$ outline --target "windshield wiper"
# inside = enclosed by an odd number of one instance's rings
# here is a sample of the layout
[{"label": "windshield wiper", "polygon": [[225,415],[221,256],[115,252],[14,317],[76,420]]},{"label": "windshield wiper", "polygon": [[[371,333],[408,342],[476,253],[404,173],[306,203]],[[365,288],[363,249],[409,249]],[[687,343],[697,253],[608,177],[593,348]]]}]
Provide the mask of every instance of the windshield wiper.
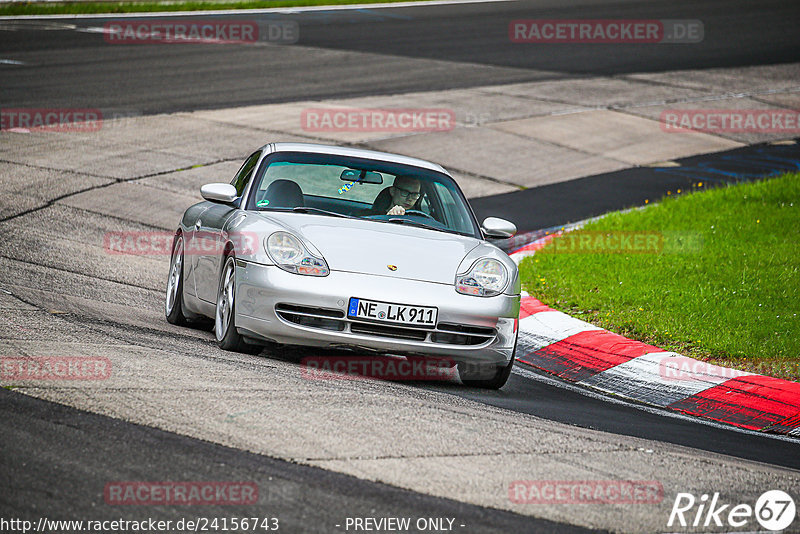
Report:
[{"label": "windshield wiper", "polygon": [[303,213],[311,213],[344,218],[355,218],[348,215],[312,207],[299,206],[291,209],[292,212]]}]

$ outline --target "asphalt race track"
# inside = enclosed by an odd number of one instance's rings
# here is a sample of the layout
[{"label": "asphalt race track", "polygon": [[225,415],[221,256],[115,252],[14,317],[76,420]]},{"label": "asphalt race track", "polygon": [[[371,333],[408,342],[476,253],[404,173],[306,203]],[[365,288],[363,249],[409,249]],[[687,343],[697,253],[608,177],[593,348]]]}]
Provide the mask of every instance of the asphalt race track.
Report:
[{"label": "asphalt race track", "polygon": [[[51,517],[89,517],[100,520],[130,519],[141,520],[141,511],[129,507],[122,510],[106,507],[98,513],[97,506],[103,499],[104,486],[109,480],[146,479],[173,480],[181,476],[194,480],[246,480],[255,482],[262,490],[263,513],[280,515],[280,528],[293,532],[330,532],[345,521],[346,516],[455,517],[475,531],[486,532],[584,532],[588,530],[501,511],[487,509],[374,483],[316,468],[298,465],[207,443],[178,435],[52,404],[2,390],[0,394],[3,427],[6,432],[1,463],[4,475],[10,476],[5,487],[18,490],[4,494],[3,516],[35,516],[42,510],[31,496],[38,492],[51,494],[47,509]],[[247,506],[231,507],[217,506],[203,514],[248,517],[251,513]],[[187,514],[179,507],[163,507],[156,512],[160,520],[178,521]],[[72,495],[87,495],[89,499],[73,499]],[[63,488],[64,492],[51,492],[53,487]],[[80,465],[80,476],[76,476],[75,465]]]},{"label": "asphalt race track", "polygon": [[[196,194],[196,183],[230,176],[264,131],[231,128],[210,140],[197,116],[159,114],[271,104],[449,90],[538,81],[579,81],[598,75],[624,81],[635,75],[692,69],[742,69],[800,63],[799,5],[793,1],[567,1],[549,0],[228,15],[221,18],[298,22],[301,35],[296,45],[218,46],[108,45],[99,29],[113,18],[0,20],[0,106],[4,108],[94,108],[155,121],[142,130],[108,133],[130,144],[124,149],[101,136],[81,146],[74,141],[0,132],[0,189],[9,193],[0,204],[0,355],[78,355],[110,357],[115,374],[105,383],[54,385],[4,383],[0,395],[0,518],[176,520],[201,517],[280,517],[281,532],[346,532],[347,517],[452,518],[458,532],[677,531],[666,523],[677,492],[721,493],[726,503],[750,502],[769,489],[789,491],[800,505],[800,449],[797,441],[738,431],[606,400],[538,375],[521,364],[500,392],[476,391],[452,382],[309,381],[302,378],[296,362],[307,352],[292,349],[253,356],[221,352],[208,331],[173,327],[163,319],[163,288],[169,257],[119,257],[103,251],[103,234],[117,230],[169,231]],[[504,213],[526,231],[552,227],[634,205],[703,179],[716,184],[754,178],[745,158],[764,150],[785,163],[772,171],[800,168],[800,146],[761,144],[677,159],[683,170],[739,161],[739,178],[682,173],[669,166],[639,166],[478,197],[471,201],[478,215]],[[508,42],[509,20],[530,19],[701,19],[706,39],[695,45],[562,45],[534,48]],[[258,506],[110,506],[103,493],[110,481],[250,481],[259,487]],[[508,485],[516,480],[618,479],[657,480],[664,488],[663,500],[653,504],[524,505],[510,502]],[[101,163],[84,172],[80,158],[95,150]],[[135,161],[140,148],[165,159],[156,163]]]},{"label": "asphalt race track", "polygon": [[[394,9],[388,8],[267,15],[239,15],[251,21],[292,20],[300,25],[298,47],[286,46],[278,52],[272,47],[227,47],[199,45],[188,47],[104,46],[103,35],[97,32],[59,31],[58,27],[99,28],[109,19],[28,21],[14,22],[14,31],[0,31],[0,48],[8,58],[29,63],[29,69],[0,64],[3,71],[0,102],[21,107],[78,107],[85,106],[148,113],[241,106],[250,104],[435,90],[538,80],[573,78],[592,74],[615,75],[683,69],[777,64],[796,60],[800,41],[796,28],[797,4],[782,0],[709,2],[680,1],[564,2],[553,0],[542,2],[507,2]],[[635,45],[600,45],[562,44],[556,47],[530,48],[508,42],[508,21],[533,18],[554,19],[702,19],[707,37],[697,45],[665,44],[648,48]]]}]

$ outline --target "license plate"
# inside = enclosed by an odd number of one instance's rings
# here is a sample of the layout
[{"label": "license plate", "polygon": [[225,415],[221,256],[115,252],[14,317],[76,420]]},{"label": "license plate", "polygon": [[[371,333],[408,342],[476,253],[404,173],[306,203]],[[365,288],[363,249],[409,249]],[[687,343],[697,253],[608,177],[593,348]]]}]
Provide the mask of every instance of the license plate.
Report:
[{"label": "license plate", "polygon": [[358,298],[350,298],[347,317],[412,326],[435,326],[437,318],[437,308],[433,307],[416,306],[367,300]]}]

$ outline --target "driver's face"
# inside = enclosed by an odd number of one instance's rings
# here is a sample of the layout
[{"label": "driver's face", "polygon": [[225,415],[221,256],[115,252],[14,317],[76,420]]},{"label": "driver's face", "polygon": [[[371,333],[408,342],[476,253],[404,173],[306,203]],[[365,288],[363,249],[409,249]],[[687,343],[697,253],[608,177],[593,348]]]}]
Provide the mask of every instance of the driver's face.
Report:
[{"label": "driver's face", "polygon": [[420,191],[420,183],[415,180],[411,181],[404,181],[392,186],[391,193],[392,201],[392,205],[402,206],[405,209],[409,209],[415,204],[419,197]]}]

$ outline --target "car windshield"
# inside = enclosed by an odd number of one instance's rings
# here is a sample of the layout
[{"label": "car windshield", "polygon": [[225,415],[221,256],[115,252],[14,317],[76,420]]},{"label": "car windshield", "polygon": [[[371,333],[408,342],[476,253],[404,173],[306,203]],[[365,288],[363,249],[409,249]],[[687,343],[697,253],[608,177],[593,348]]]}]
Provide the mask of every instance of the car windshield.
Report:
[{"label": "car windshield", "polygon": [[378,223],[405,224],[480,238],[479,229],[462,193],[451,177],[441,173],[413,166],[367,159],[333,155],[292,152],[280,152],[266,157],[256,176],[247,203],[247,209],[266,211],[289,211],[372,220]]}]

